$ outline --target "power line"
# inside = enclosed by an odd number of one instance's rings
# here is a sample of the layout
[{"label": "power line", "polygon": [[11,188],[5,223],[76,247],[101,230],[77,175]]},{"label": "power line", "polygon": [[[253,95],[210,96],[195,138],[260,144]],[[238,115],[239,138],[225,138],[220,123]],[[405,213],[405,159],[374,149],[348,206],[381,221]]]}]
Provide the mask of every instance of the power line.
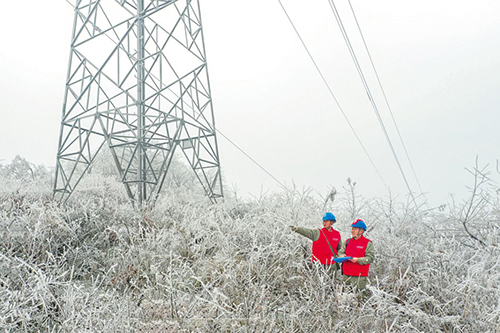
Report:
[{"label": "power line", "polygon": [[383,95],[385,101],[398,134],[400,140],[412,170],[414,176],[418,185],[419,189],[421,193],[423,192],[418,178],[417,176],[408,152],[405,145],[401,134],[399,128],[397,124],[390,105],[380,79],[369,50],[355,13],[352,5],[350,0],[348,0],[350,7],[361,37],[367,53],[371,64],[377,79],[378,83]]},{"label": "power line", "polygon": [[[228,137],[218,129],[216,128],[215,127],[215,131],[221,135],[229,142],[248,158],[261,169],[275,181],[280,185],[280,187],[284,189],[284,190],[288,190],[284,184],[283,184],[275,177],[261,165],[242,149]],[[193,110],[198,116],[202,116],[202,115],[199,111],[195,110]],[[170,92],[179,99],[179,95],[173,91]]]},{"label": "power line", "polygon": [[334,94],[328,83],[309,50],[302,38],[291,18],[280,0],[278,0],[279,3],[289,21],[302,44],[322,79],[328,90],[345,119],[356,138],[378,175],[387,190],[388,187],[380,173],[378,169],[375,165],[372,159],[368,153],[365,147],[357,134],[350,121]]},{"label": "power line", "polygon": [[254,163],[268,175],[274,180],[285,190],[287,190],[286,186],[284,185],[275,177],[262,166],[249,155],[244,151],[230,139],[219,130],[217,129],[215,130],[221,135],[235,147],[248,158]]},{"label": "power line", "polygon": [[336,19],[349,51],[352,59],[354,63],[364,87],[369,99],[373,109],[376,114],[377,118],[385,136],[396,162],[399,169],[401,173],[407,188],[414,201],[415,201],[413,194],[405,174],[400,163],[393,145],[376,104],[362,70],[358,61],[351,43],[341,19],[333,0],[328,0],[333,13]]}]

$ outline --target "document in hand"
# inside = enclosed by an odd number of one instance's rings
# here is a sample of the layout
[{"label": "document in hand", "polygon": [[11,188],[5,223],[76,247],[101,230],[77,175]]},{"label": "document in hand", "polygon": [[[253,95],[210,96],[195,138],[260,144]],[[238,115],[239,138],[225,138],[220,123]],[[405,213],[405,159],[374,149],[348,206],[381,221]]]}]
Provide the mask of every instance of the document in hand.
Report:
[{"label": "document in hand", "polygon": [[340,263],[350,260],[348,259],[352,259],[352,257],[340,257],[338,258],[334,258],[334,260],[336,263]]}]

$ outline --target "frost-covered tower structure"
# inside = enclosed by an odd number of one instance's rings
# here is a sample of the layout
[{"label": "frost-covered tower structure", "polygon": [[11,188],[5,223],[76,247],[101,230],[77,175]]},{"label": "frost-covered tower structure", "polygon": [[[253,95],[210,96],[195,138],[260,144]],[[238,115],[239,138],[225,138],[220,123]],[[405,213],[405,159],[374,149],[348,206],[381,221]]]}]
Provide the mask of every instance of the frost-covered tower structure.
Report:
[{"label": "frost-covered tower structure", "polygon": [[141,206],[154,202],[160,191],[174,153],[178,148],[184,154],[209,197],[213,200],[223,195],[219,158],[199,4],[197,0],[73,0],[74,12],[74,22],[58,149],[54,193],[56,200],[66,201],[102,149],[110,149],[119,174],[130,198]]}]

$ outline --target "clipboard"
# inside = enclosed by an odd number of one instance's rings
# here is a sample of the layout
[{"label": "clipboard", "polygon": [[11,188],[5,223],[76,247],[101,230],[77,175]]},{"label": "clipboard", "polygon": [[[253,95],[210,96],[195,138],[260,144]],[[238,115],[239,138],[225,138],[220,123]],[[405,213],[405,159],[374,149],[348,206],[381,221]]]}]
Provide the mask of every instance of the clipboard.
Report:
[{"label": "clipboard", "polygon": [[334,262],[338,263],[342,263],[349,260],[350,259],[354,258],[352,257],[338,257],[340,258],[336,258],[332,259],[334,260]]}]

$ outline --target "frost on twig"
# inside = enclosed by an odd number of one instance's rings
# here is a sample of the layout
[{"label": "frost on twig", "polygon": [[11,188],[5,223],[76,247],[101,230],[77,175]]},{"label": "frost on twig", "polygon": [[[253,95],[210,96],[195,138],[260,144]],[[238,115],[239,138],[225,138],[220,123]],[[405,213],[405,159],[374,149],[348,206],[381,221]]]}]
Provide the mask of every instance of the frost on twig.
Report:
[{"label": "frost on twig", "polygon": [[478,159],[476,156],[475,166],[471,169],[465,168],[472,176],[474,181],[472,186],[468,187],[470,195],[462,204],[455,208],[458,210],[457,218],[461,223],[466,234],[471,238],[483,246],[487,246],[482,235],[486,232],[487,227],[485,225],[490,219],[495,217],[491,215],[495,202],[492,193],[494,181],[491,178],[491,174],[488,170],[488,164],[484,167],[480,168],[478,164]]}]

